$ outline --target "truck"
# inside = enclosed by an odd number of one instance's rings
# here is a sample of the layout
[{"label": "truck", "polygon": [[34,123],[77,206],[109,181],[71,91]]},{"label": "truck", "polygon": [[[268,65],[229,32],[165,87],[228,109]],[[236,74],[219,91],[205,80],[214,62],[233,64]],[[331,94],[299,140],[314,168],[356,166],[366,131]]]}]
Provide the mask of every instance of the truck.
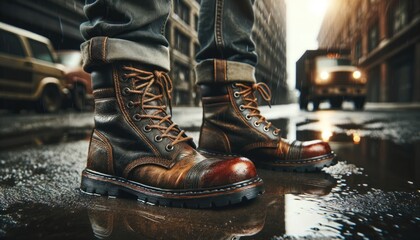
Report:
[{"label": "truck", "polygon": [[319,106],[322,101],[329,101],[331,108],[338,109],[342,107],[343,100],[352,101],[356,109],[361,110],[364,108],[366,96],[366,85],[367,79],[360,69],[353,65],[351,61],[349,49],[319,49],[315,50],[307,50],[296,63],[296,89],[300,91],[299,102],[300,109],[307,110],[310,102],[313,104],[313,110],[318,110]]}]

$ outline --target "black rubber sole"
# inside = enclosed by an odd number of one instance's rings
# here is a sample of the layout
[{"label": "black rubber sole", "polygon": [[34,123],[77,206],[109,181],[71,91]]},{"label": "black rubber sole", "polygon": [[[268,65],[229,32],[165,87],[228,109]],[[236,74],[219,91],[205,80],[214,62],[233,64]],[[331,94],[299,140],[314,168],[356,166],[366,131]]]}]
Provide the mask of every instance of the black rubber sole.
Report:
[{"label": "black rubber sole", "polygon": [[[261,161],[261,160],[249,157],[250,160],[253,161],[254,165],[258,168],[266,169],[270,170],[288,172],[317,172],[321,171],[325,167],[334,166],[338,162],[335,152],[330,152],[332,153],[328,154],[314,158],[297,160],[287,161],[282,161],[282,160],[270,162],[266,161]],[[214,156],[223,157],[234,157],[234,156],[238,157],[240,155],[231,154],[233,155],[227,154],[210,152],[202,149],[197,150],[205,156],[214,157]]]},{"label": "black rubber sole", "polygon": [[87,169],[82,172],[82,179],[80,188],[82,192],[87,194],[114,197],[119,197],[128,195],[136,197],[138,201],[146,204],[168,206],[173,207],[196,208],[205,208],[222,207],[239,203],[253,199],[264,192],[262,179],[256,178],[230,185],[216,188],[202,189],[176,190],[160,189],[145,185],[122,178],[104,174]]}]

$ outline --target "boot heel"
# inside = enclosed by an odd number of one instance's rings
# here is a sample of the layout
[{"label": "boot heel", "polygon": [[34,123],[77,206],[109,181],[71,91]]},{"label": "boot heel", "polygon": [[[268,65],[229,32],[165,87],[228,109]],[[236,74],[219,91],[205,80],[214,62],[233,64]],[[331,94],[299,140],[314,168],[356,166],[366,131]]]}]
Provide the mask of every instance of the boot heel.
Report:
[{"label": "boot heel", "polygon": [[119,194],[119,188],[116,186],[110,183],[97,180],[84,176],[82,176],[81,186],[80,189],[84,192],[88,194],[106,196],[113,197],[117,197]]}]

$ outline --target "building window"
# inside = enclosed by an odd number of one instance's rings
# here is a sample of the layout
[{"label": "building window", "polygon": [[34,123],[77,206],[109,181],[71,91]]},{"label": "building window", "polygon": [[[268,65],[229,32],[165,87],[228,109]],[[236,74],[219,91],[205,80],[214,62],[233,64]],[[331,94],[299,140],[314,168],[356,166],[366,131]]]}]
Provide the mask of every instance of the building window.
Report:
[{"label": "building window", "polygon": [[396,6],[394,7],[392,12],[390,16],[391,23],[391,27],[392,35],[396,33],[406,26],[408,22],[408,12],[407,1],[405,0],[401,0],[403,1],[397,1]]},{"label": "building window", "polygon": [[176,49],[187,56],[190,56],[190,39],[186,35],[182,33],[177,29],[175,29],[174,36],[174,48]]},{"label": "building window", "polygon": [[182,0],[174,0],[173,3],[174,9],[174,13],[180,17],[185,23],[190,24],[190,10],[187,4]]},{"label": "building window", "polygon": [[359,41],[358,39],[355,45],[355,58],[357,61],[361,58],[362,54],[362,46],[360,38]]},{"label": "building window", "polygon": [[362,8],[361,3],[357,8],[356,18],[356,22],[357,26],[361,26],[360,25],[362,21],[363,11],[362,13]]},{"label": "building window", "polygon": [[196,57],[197,54],[200,50],[200,46],[197,42],[195,45],[194,43],[194,54]]},{"label": "building window", "polygon": [[174,63],[173,75],[175,86],[175,90],[173,95],[175,102],[176,105],[188,105],[190,101],[191,92],[190,81],[190,69],[186,66],[177,62]]},{"label": "building window", "polygon": [[348,24],[347,30],[347,34],[348,38],[351,38],[352,36],[352,28],[351,19]]},{"label": "building window", "polygon": [[369,30],[369,36],[368,47],[369,51],[371,51],[377,47],[379,43],[379,27],[377,23],[376,22]]},{"label": "building window", "polygon": [[198,15],[195,14],[194,17],[195,29],[198,33]]}]

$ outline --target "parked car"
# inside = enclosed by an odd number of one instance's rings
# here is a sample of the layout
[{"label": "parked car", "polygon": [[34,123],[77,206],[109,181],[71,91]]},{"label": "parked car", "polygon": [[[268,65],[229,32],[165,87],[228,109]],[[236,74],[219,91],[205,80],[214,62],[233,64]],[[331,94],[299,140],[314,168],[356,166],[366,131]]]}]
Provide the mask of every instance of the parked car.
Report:
[{"label": "parked car", "polygon": [[31,106],[35,103],[36,111],[49,113],[56,112],[61,108],[62,100],[68,93],[65,84],[63,67],[57,64],[55,53],[50,41],[46,38],[31,32],[2,23],[0,23],[0,101],[3,108],[14,110],[19,108]]},{"label": "parked car", "polygon": [[70,91],[70,97],[68,100],[69,105],[73,106],[76,110],[85,110],[87,106],[92,104],[93,100],[91,78],[90,74],[84,71],[82,67],[82,59],[80,51],[70,50],[66,50],[64,51],[57,51],[58,60],[61,64],[65,66],[66,86]]}]

